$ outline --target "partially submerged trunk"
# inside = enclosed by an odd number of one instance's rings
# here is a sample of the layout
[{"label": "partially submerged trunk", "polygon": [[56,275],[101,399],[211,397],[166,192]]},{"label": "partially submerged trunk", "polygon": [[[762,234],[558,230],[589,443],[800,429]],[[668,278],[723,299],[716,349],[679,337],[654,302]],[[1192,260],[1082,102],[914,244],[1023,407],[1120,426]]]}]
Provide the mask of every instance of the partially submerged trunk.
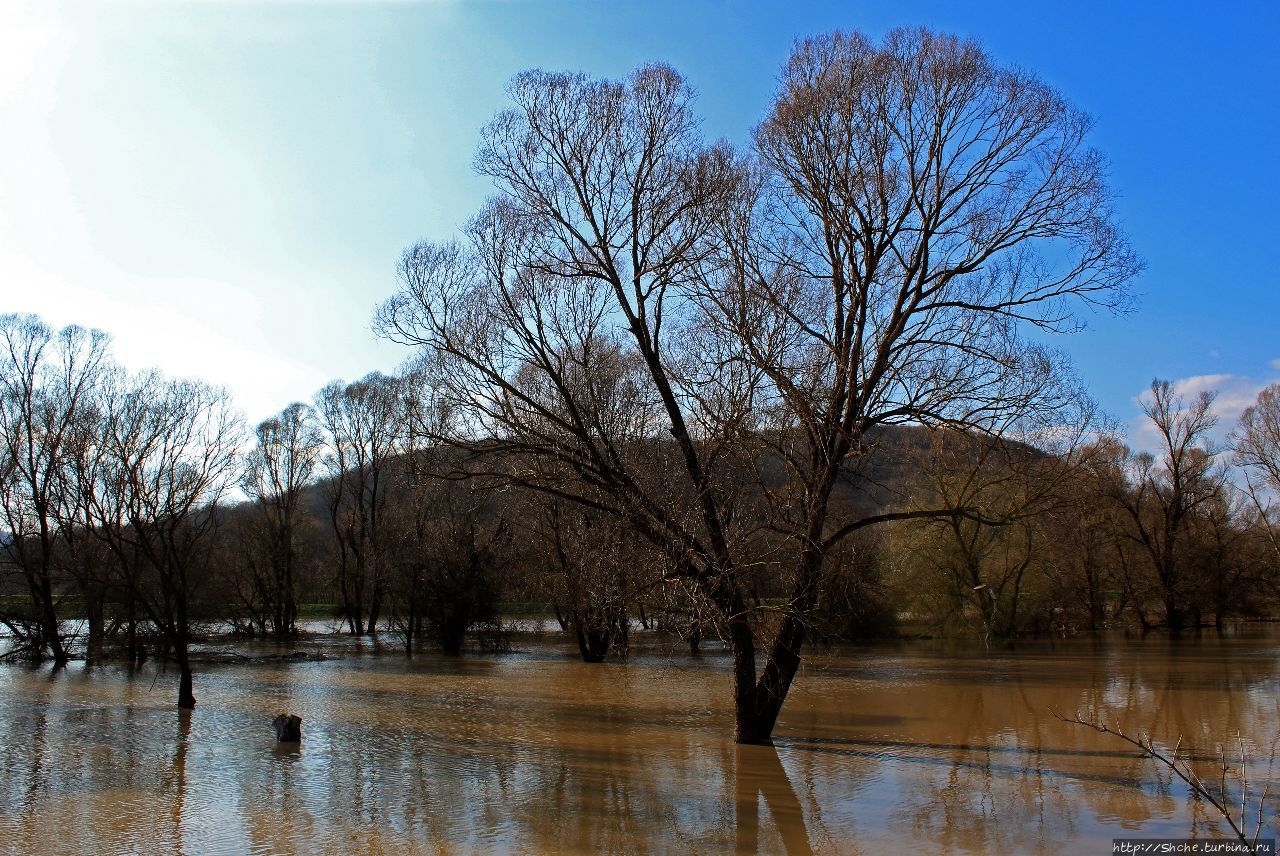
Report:
[{"label": "partially submerged trunk", "polygon": [[1179,633],[1185,628],[1187,621],[1187,616],[1173,595],[1166,595],[1164,603],[1165,609],[1166,624],[1170,632],[1175,634]]},{"label": "partially submerged trunk", "polygon": [[558,602],[552,604],[554,616],[562,632],[568,632],[570,628],[569,622],[563,614]]},{"label": "partially submerged trunk", "polygon": [[87,628],[86,657],[89,662],[94,662],[101,658],[105,637],[105,629],[104,608],[102,600],[95,595],[85,594]]},{"label": "partially submerged trunk", "polygon": [[720,599],[721,607],[728,606],[730,641],[734,655],[735,689],[735,742],[742,744],[771,744],[773,731],[801,661],[801,652],[807,637],[808,619],[816,612],[821,578],[825,562],[824,532],[828,501],[835,478],[834,468],[826,472],[815,490],[788,611],[783,617],[773,641],[763,668],[757,678],[755,667],[755,641],[742,592],[735,587],[727,603]]},{"label": "partially submerged trunk", "polygon": [[452,656],[459,656],[462,652],[465,640],[465,628],[461,630],[453,626],[440,627],[440,638],[439,642],[443,653]]},{"label": "partially submerged trunk", "polygon": [[721,603],[721,609],[731,617],[727,620],[729,640],[733,656],[735,723],[735,742],[741,744],[771,744],[774,726],[799,661],[798,650],[791,656],[777,657],[787,621],[779,631],[779,639],[769,657],[763,674],[756,675],[756,641],[740,591],[735,588],[727,592],[723,586],[719,593],[728,597],[728,603]]},{"label": "partially submerged trunk", "polygon": [[624,610],[611,610],[609,615],[589,614],[585,617],[575,610],[571,615],[568,622],[572,626],[582,659],[588,663],[600,663],[605,661],[611,652],[617,652],[624,657],[628,644],[628,620]]},{"label": "partially submerged trunk", "polygon": [[196,702],[193,692],[193,675],[184,645],[181,652],[177,656],[180,673],[180,681],[178,697],[178,707],[184,709],[194,709]]},{"label": "partially submerged trunk", "polygon": [[53,660],[56,668],[65,665],[68,659],[68,655],[59,631],[50,579],[46,573],[37,577],[29,576],[31,592],[39,612],[40,644]]},{"label": "partially submerged trunk", "polygon": [[366,632],[371,636],[375,635],[378,622],[381,610],[381,592],[378,586],[375,584],[371,599],[366,628]]},{"label": "partially submerged trunk", "polygon": [[806,635],[803,622],[789,616],[785,619],[759,677],[755,675],[753,649],[750,656],[740,656],[735,646],[735,743],[772,745],[772,736],[777,720],[801,661],[800,653]]},{"label": "partially submerged trunk", "polygon": [[586,628],[579,622],[575,627],[575,636],[582,660],[587,663],[601,663],[605,661],[610,647],[610,638],[608,633],[597,628]]},{"label": "partially submerged trunk", "polygon": [[[173,624],[168,625],[169,633],[164,634],[166,646],[171,646],[173,655],[179,666],[180,672],[180,681],[178,701],[178,707],[182,709],[194,709],[196,702],[193,692],[193,677],[189,659],[190,624],[189,623],[185,583],[173,591],[175,608]],[[185,572],[181,578],[185,581]]]},{"label": "partially submerged trunk", "polygon": [[126,642],[127,658],[131,664],[140,664],[145,661],[146,657],[145,645],[139,634],[138,629],[137,604],[135,598],[131,597],[128,602]]}]

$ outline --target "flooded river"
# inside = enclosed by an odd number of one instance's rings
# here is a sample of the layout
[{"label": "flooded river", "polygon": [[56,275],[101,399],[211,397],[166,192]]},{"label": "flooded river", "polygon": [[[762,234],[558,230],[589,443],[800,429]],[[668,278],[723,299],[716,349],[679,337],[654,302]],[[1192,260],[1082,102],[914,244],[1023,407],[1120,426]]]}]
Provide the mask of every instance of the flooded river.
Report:
[{"label": "flooded river", "polygon": [[[554,637],[521,639],[514,654],[454,658],[419,654],[410,662],[388,645],[377,655],[366,642],[328,638],[300,644],[341,656],[333,661],[202,666],[197,675],[198,708],[188,715],[174,708],[175,675],[77,664],[61,672],[0,666],[0,846],[19,852],[437,853],[526,852],[1108,853],[1112,837],[1218,835],[1224,831],[1180,783],[1115,739],[1058,722],[1048,712],[1100,709],[1124,728],[1187,744],[1207,760],[1225,737],[1246,736],[1255,788],[1260,789],[1280,733],[1280,632],[1254,626],[1225,637],[1038,641],[995,652],[916,641],[842,649],[810,658],[776,729],[777,748],[733,746],[728,659],[713,654],[697,659],[656,646],[622,663],[583,665]],[[275,744],[269,721],[280,710],[304,717],[301,745]]]}]

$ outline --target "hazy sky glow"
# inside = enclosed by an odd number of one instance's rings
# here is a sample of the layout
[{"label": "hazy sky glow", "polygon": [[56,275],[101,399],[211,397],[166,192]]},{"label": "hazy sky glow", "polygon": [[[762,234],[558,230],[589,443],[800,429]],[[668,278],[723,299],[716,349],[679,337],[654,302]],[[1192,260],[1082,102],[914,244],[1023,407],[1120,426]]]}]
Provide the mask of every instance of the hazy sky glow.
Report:
[{"label": "hazy sky glow", "polygon": [[707,134],[744,144],[771,96],[776,74],[795,37],[837,28],[859,28],[877,37],[893,26],[919,24],[980,38],[999,60],[1033,69],[1098,120],[1093,142],[1109,157],[1122,220],[1147,263],[1134,315],[1091,318],[1091,331],[1061,341],[1105,407],[1126,421],[1138,413],[1135,398],[1155,376],[1180,380],[1186,390],[1219,386],[1228,419],[1266,382],[1280,378],[1280,299],[1276,213],[1280,120],[1280,3],[958,3],[864,2],[836,3],[352,2],[0,2],[0,311],[25,311],[108,330],[121,360],[226,384],[253,421],[311,394],[330,379],[393,369],[406,353],[369,332],[371,308],[394,290],[393,268],[401,248],[419,238],[448,238],[485,197],[488,185],[469,168],[480,128],[505,103],[503,85],[516,71],[535,66],[618,77],[648,59],[670,61],[695,84]]}]

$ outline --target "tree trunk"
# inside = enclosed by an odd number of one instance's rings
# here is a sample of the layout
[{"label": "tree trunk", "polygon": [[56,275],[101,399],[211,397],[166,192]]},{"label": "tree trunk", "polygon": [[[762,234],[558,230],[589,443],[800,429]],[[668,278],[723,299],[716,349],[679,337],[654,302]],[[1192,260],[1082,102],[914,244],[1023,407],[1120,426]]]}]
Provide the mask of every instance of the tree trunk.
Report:
[{"label": "tree trunk", "polygon": [[184,570],[175,582],[172,578],[167,582],[173,587],[174,617],[166,632],[162,632],[162,638],[171,649],[180,669],[180,681],[178,707],[184,709],[194,709],[196,701],[193,692],[191,671],[188,652],[190,636],[187,601],[186,574]]},{"label": "tree trunk", "polygon": [[369,616],[366,628],[368,635],[373,636],[375,635],[380,614],[381,606],[381,594],[375,585],[371,598],[371,603],[369,611]]},{"label": "tree trunk", "polygon": [[751,629],[745,618],[738,618],[730,623],[730,635],[734,658],[735,742],[741,744],[772,744],[771,737],[780,703],[771,711],[766,697],[757,681],[755,665],[755,644]]},{"label": "tree trunk", "polygon": [[1105,621],[1104,606],[1101,593],[1095,580],[1091,577],[1089,583],[1088,599],[1089,603],[1089,628],[1091,632],[1096,632],[1101,629]]},{"label": "tree trunk", "polygon": [[586,628],[581,620],[575,617],[573,621],[575,635],[582,659],[585,663],[604,663],[611,644],[610,635],[607,630],[603,630],[596,628]]},{"label": "tree trunk", "polygon": [[1177,634],[1183,630],[1186,624],[1186,616],[1173,595],[1169,594],[1165,598],[1166,624],[1171,633]]},{"label": "tree trunk", "polygon": [[[742,744],[772,744],[772,732],[800,664],[800,654],[807,636],[806,620],[814,614],[817,606],[818,586],[825,558],[821,543],[826,510],[824,502],[812,515],[809,523],[808,544],[802,551],[799,572],[791,598],[792,610],[782,620],[759,679],[754,675],[754,643],[751,639],[751,627],[744,617],[730,622],[731,636],[735,652],[735,678],[736,742]],[[739,659],[739,632],[744,632],[751,647],[742,649],[751,656]],[[734,592],[736,615],[745,617],[746,611],[740,592]],[[832,476],[828,476],[822,496],[829,494]]]},{"label": "tree trunk", "polygon": [[464,633],[459,633],[452,628],[442,628],[442,634],[440,642],[441,648],[444,653],[451,656],[456,656],[461,655],[465,637]]},{"label": "tree trunk", "polygon": [[40,628],[42,641],[54,660],[55,667],[60,667],[66,664],[68,656],[58,630],[58,623],[54,607],[51,583],[47,574],[43,574],[35,584],[32,591],[40,608]]},{"label": "tree trunk", "polygon": [[88,633],[86,647],[86,658],[88,662],[96,662],[101,656],[104,640],[104,608],[102,598],[96,593],[85,593],[86,616]]},{"label": "tree trunk", "polygon": [[298,609],[293,578],[292,560],[286,568],[284,598],[284,617],[285,633],[290,637],[297,636],[297,621]]},{"label": "tree trunk", "polygon": [[183,650],[178,656],[178,662],[180,670],[180,683],[178,697],[178,707],[184,709],[194,709],[196,702],[193,692],[193,675],[184,646]]},{"label": "tree trunk", "polygon": [[[749,687],[735,693],[735,710],[736,718],[735,741],[740,744],[753,744],[772,745],[772,733],[800,663],[799,651],[803,644],[805,633],[802,622],[789,616],[784,622],[759,680],[752,673]],[[743,670],[735,667],[735,684],[746,676]]]},{"label": "tree trunk", "polygon": [[128,605],[127,654],[130,664],[141,664],[145,659],[145,653],[144,646],[139,642],[137,628],[136,603],[131,594]]}]

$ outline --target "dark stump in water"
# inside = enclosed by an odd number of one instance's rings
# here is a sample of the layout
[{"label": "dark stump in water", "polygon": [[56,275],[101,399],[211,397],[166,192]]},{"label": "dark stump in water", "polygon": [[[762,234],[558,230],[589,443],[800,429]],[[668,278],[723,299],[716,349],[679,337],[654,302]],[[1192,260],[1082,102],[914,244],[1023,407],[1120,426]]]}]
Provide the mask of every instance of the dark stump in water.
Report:
[{"label": "dark stump in water", "polygon": [[282,713],[275,717],[272,724],[279,742],[299,742],[301,738],[301,718],[295,715]]}]

